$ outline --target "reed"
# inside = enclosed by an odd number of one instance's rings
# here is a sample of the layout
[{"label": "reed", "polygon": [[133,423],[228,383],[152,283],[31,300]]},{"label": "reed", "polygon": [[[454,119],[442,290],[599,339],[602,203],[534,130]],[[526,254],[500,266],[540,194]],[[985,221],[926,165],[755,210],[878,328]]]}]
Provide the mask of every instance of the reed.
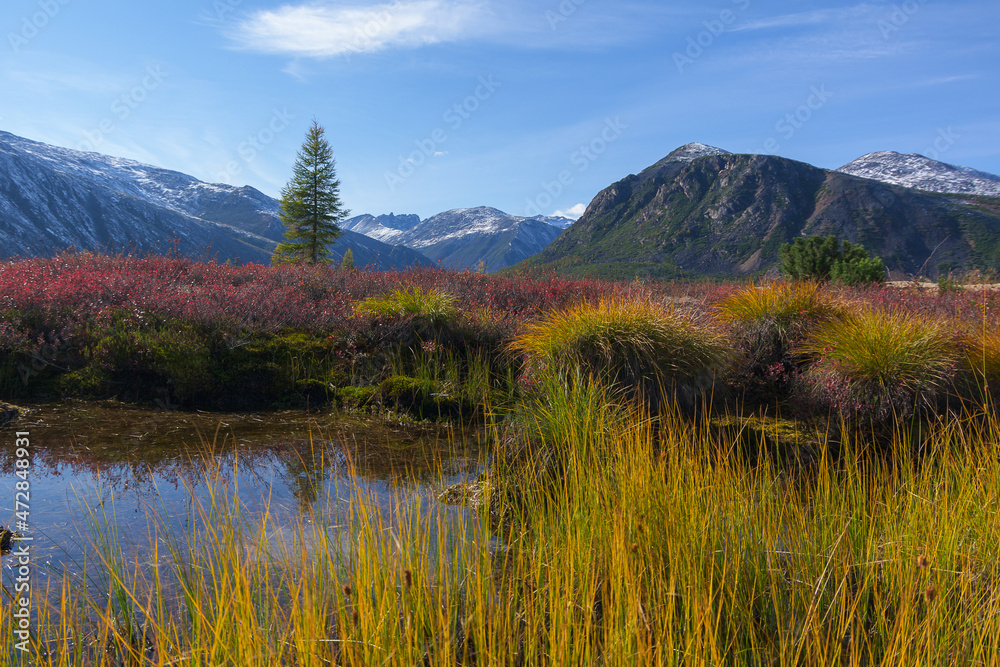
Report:
[{"label": "reed", "polygon": [[[105,585],[86,589],[67,573],[54,591],[36,593],[37,624],[34,665],[468,665],[915,664],[992,665],[1000,663],[1000,512],[1000,463],[995,450],[1000,423],[972,415],[931,426],[923,459],[864,457],[864,434],[843,428],[840,457],[825,455],[804,474],[785,469],[765,451],[752,463],[732,455],[739,433],[713,427],[706,414],[696,421],[665,414],[653,421],[640,409],[607,401],[593,381],[567,386],[564,401],[586,418],[546,437],[557,439],[562,473],[559,484],[524,489],[533,499],[518,525],[491,529],[487,509],[466,515],[397,495],[391,513],[381,509],[349,477],[335,496],[350,499],[348,516],[335,524],[333,508],[287,525],[269,508],[253,514],[240,504],[222,465],[207,474],[213,492],[196,507],[191,529],[177,533],[151,511],[149,525],[162,546],[140,560],[159,564],[146,568],[121,546],[111,516],[95,515],[93,558],[86,563],[87,577]],[[500,465],[486,470],[487,489],[513,482]],[[0,641],[11,646],[11,619],[0,619]],[[906,431],[892,451],[908,451]]]}]

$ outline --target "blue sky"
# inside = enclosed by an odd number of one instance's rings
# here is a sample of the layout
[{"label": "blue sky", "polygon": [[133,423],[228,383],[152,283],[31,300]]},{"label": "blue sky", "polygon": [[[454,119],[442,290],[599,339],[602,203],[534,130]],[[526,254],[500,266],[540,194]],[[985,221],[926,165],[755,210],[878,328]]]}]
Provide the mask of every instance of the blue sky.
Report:
[{"label": "blue sky", "polygon": [[345,1],[185,0],[152,3],[67,0],[8,0],[0,20],[0,129],[47,143],[122,156],[191,174],[205,181],[251,185],[275,197],[291,174],[295,155],[313,118],[323,125],[337,160],[343,201],[355,213],[419,213],[423,218],[451,208],[490,205],[518,215],[563,212],[579,213],[600,189],[655,162],[682,144],[696,140],[735,152],[772,153],[832,169],[876,149],[915,153],[1000,174],[1000,4],[993,0],[829,2],[730,0],[667,2],[656,0],[352,0]]}]

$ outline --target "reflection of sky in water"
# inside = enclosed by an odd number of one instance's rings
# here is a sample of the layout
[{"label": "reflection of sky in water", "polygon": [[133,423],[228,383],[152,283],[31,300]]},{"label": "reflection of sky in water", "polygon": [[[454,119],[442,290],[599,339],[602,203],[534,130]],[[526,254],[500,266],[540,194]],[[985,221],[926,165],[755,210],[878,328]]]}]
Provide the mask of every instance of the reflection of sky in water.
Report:
[{"label": "reflection of sky in water", "polygon": [[[477,472],[476,437],[441,428],[393,428],[371,423],[341,420],[294,411],[252,415],[159,412],[115,405],[42,406],[16,425],[0,428],[0,525],[14,523],[15,461],[13,456],[15,431],[29,431],[33,458],[30,472],[32,556],[37,585],[47,570],[60,576],[64,568],[77,573],[85,557],[93,560],[87,548],[93,520],[103,521],[102,512],[114,528],[124,556],[148,562],[154,515],[176,535],[190,535],[193,528],[199,528],[212,501],[206,475],[217,469],[224,484],[215,492],[220,503],[232,502],[232,491],[252,523],[265,509],[271,516],[269,544],[290,543],[298,519],[319,524],[346,546],[350,539],[346,527],[352,504],[360,496],[385,517],[398,510],[397,503],[419,507],[431,526],[430,514],[436,511],[459,515],[463,510],[441,506],[435,499],[441,487]],[[12,556],[3,556],[4,580],[9,589]],[[357,473],[357,488],[347,474],[352,463]],[[161,541],[160,558],[169,557]]]}]

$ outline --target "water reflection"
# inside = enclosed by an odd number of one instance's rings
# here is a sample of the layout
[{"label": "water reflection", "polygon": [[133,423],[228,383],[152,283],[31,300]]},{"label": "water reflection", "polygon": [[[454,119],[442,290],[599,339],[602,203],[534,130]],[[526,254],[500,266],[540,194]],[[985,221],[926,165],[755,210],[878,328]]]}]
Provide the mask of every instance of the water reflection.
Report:
[{"label": "water reflection", "polygon": [[[203,510],[215,500],[238,502],[248,517],[268,512],[277,542],[284,539],[280,532],[304,519],[337,530],[346,524],[352,502],[365,497],[378,512],[391,513],[400,501],[432,511],[463,512],[453,507],[442,511],[434,500],[441,486],[475,474],[479,459],[477,434],[437,427],[388,426],[377,422],[295,411],[253,414],[183,413],[154,411],[116,404],[73,403],[55,406],[33,406],[32,412],[14,426],[0,427],[0,525],[14,525],[15,462],[14,445],[15,431],[28,431],[31,443],[31,496],[30,519],[35,566],[54,574],[81,569],[96,524],[107,521],[126,553],[142,562],[159,530],[168,529],[182,535],[206,520]],[[6,581],[12,568],[11,556],[3,556]],[[209,479],[223,480],[222,490],[207,483]],[[357,477],[347,475],[352,466]]]}]

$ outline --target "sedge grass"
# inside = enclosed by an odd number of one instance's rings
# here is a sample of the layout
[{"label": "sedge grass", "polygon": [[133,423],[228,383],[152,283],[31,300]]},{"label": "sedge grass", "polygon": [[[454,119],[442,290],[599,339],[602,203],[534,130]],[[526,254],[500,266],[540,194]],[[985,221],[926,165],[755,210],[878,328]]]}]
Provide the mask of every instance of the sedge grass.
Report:
[{"label": "sedge grass", "polygon": [[766,323],[782,337],[787,337],[792,332],[802,329],[804,325],[835,319],[843,313],[844,307],[825,292],[821,284],[807,281],[783,282],[785,281],[746,285],[721,301],[716,307],[716,311],[723,321],[746,324],[755,323]]},{"label": "sedge grass", "polygon": [[[866,444],[844,429],[841,458],[822,457],[809,472],[792,477],[764,452],[752,466],[732,454],[737,443],[710,423],[663,415],[651,421],[638,409],[620,408],[612,425],[595,421],[561,432],[562,484],[546,488],[547,501],[533,504],[516,528],[491,535],[486,516],[451,515],[400,499],[393,513],[378,511],[357,485],[352,493],[349,516],[339,531],[320,519],[298,522],[275,544],[276,517],[268,511],[251,516],[227,491],[223,478],[201,508],[200,528],[168,536],[156,570],[137,569],[121,558],[96,559],[86,565],[117,581],[142,629],[143,650],[133,650],[105,596],[79,589],[66,578],[54,602],[38,593],[37,663],[44,665],[370,665],[457,664],[605,665],[839,664],[854,665],[1000,665],[1000,471],[1000,426],[995,419],[959,419],[934,426],[924,459],[875,460],[853,455]],[[607,406],[593,385],[581,384],[577,405]],[[0,620],[0,641],[11,646],[11,619]],[[170,578],[181,582],[181,600],[168,597]],[[486,486],[499,488],[503,471],[490,470]],[[59,643],[65,636],[100,638],[90,643]]]},{"label": "sedge grass", "polygon": [[458,313],[455,296],[433,288],[425,290],[419,286],[415,285],[407,289],[397,289],[385,295],[371,297],[355,304],[355,312],[363,316],[388,318],[395,317],[412,317],[424,319],[433,326],[439,326],[452,320]]},{"label": "sedge grass", "polygon": [[827,400],[845,410],[884,416],[905,416],[922,404],[929,404],[949,386],[959,363],[959,350],[956,337],[942,321],[924,319],[901,311],[886,312],[869,308],[858,308],[841,318],[824,323],[814,330],[800,348],[801,352],[816,361],[806,380],[819,395],[827,394]]},{"label": "sedge grass", "polygon": [[974,394],[976,399],[987,400],[990,395],[991,387],[994,392],[1000,389],[1000,331],[993,327],[988,327],[984,325],[982,329],[967,335],[963,358],[962,372],[966,377],[966,384],[975,389]]},{"label": "sedge grass", "polygon": [[640,394],[654,400],[671,397],[690,403],[711,386],[717,373],[724,369],[729,359],[727,349],[718,333],[695,322],[691,317],[673,309],[664,310],[653,304],[639,300],[602,300],[595,304],[583,302],[566,309],[550,312],[539,321],[527,324],[510,345],[511,351],[528,357],[529,365],[540,366],[542,374],[549,373],[565,378],[580,373],[604,383],[612,384],[633,395]]}]

